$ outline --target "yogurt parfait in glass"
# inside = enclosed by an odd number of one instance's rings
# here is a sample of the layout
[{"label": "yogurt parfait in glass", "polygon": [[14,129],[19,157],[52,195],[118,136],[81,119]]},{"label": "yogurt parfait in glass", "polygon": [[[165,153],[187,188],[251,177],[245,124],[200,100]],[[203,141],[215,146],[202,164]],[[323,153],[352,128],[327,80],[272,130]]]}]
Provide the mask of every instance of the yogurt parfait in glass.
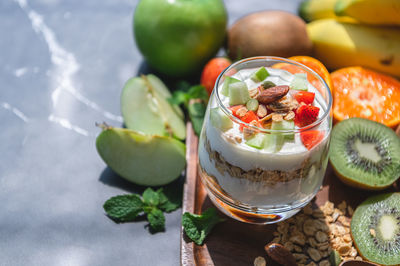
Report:
[{"label": "yogurt parfait in glass", "polygon": [[[330,134],[332,125],[332,116],[331,112],[332,98],[329,88],[321,77],[304,65],[287,59],[276,57],[254,57],[238,61],[223,71],[217,80],[209,102],[199,142],[199,157],[198,170],[210,198],[219,209],[232,218],[245,222],[263,224],[278,222],[295,214],[312,199],[321,187],[327,165]],[[289,65],[292,73],[286,70]]]}]

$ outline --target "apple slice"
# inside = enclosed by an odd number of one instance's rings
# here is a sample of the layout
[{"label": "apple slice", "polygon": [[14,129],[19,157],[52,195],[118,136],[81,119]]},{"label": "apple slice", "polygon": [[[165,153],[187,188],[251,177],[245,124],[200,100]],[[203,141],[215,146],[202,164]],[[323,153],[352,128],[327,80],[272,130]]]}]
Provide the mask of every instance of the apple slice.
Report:
[{"label": "apple slice", "polygon": [[185,125],[180,112],[173,108],[167,100],[165,96],[170,95],[166,87],[164,88],[160,85],[161,81],[157,80],[155,76],[150,75],[150,76],[135,77],[128,80],[123,89],[121,97],[121,104],[122,114],[126,127],[133,130],[146,134],[168,136],[173,136],[179,139],[184,139],[186,135]]},{"label": "apple slice", "polygon": [[[172,95],[166,85],[156,76],[152,74],[148,74],[150,75],[144,76],[141,77],[145,79],[146,82],[146,78],[149,83],[148,85],[152,86],[153,89],[166,99],[170,98]],[[177,105],[172,105],[172,106],[174,110],[182,119],[184,118],[184,114],[181,108]]]},{"label": "apple slice", "polygon": [[[264,150],[271,152],[279,152],[282,148],[285,142],[286,141],[295,139],[294,138],[294,133],[283,133],[273,132],[270,134],[266,134],[266,135],[264,143]],[[295,126],[293,121],[289,121],[283,120],[279,122],[273,121],[271,127],[272,130],[292,130],[296,127]]]},{"label": "apple slice", "polygon": [[104,126],[104,129],[96,139],[96,147],[99,154],[105,163],[113,170],[122,177],[127,180],[140,185],[151,186],[155,186],[164,185],[171,182],[179,177],[185,166],[185,146],[182,142],[170,137],[144,135],[128,129],[115,128]]},{"label": "apple slice", "polygon": [[308,87],[307,74],[305,73],[298,73],[294,74],[294,77],[290,85],[290,89],[304,91],[308,91]]},{"label": "apple slice", "polygon": [[229,76],[226,76],[222,87],[220,93],[221,91],[221,94],[228,97],[229,95],[229,84],[237,82],[240,82],[240,80]]},{"label": "apple slice", "polygon": [[247,145],[255,148],[260,149],[264,147],[265,137],[266,139],[266,134],[262,133],[258,133],[250,139],[245,142]]},{"label": "apple slice", "polygon": [[254,72],[251,76],[251,79],[255,82],[259,82],[263,81],[270,75],[266,68],[264,67],[260,67],[259,69]]},{"label": "apple slice", "polygon": [[245,82],[240,81],[238,82],[231,83],[228,85],[229,93],[229,104],[231,105],[235,105],[244,104],[250,99],[249,92],[247,86]]},{"label": "apple slice", "polygon": [[233,123],[231,119],[218,107],[216,107],[210,109],[210,120],[212,125],[217,128],[225,132],[226,131],[233,127]]}]

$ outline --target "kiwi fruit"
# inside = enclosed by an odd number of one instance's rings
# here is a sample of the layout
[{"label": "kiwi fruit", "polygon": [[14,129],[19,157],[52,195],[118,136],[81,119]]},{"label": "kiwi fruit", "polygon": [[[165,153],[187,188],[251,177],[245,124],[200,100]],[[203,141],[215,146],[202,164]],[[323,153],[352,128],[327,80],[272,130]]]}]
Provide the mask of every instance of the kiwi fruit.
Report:
[{"label": "kiwi fruit", "polygon": [[253,13],[246,16],[238,20],[229,28],[227,36],[227,45],[229,57],[234,60],[255,56],[275,56],[288,57],[298,55],[307,55],[312,53],[312,43],[307,33],[305,22],[300,18],[288,12],[267,10]]},{"label": "kiwi fruit", "polygon": [[378,190],[386,188],[396,181],[400,175],[400,139],[393,130],[384,125],[367,119],[359,118],[352,118],[342,121],[335,126],[332,131],[330,151],[330,161],[337,176],[345,183],[354,187],[370,190]]},{"label": "kiwi fruit", "polygon": [[389,193],[373,196],[369,198],[357,207],[353,215],[351,223],[351,234],[355,244],[361,256],[367,260],[382,265],[396,265],[400,264],[400,193]]}]

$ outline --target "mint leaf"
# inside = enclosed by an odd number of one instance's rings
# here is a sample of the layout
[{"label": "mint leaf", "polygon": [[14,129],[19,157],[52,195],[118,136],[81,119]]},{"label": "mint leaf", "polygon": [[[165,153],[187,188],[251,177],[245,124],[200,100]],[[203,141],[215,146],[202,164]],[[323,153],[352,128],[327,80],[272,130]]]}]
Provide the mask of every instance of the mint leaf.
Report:
[{"label": "mint leaf", "polygon": [[109,199],[104,203],[103,207],[109,217],[118,222],[126,222],[134,220],[143,210],[143,203],[139,196],[135,194],[128,195],[121,195],[113,197]]},{"label": "mint leaf", "polygon": [[208,208],[202,215],[198,215],[189,213],[190,212],[185,212],[182,217],[182,224],[186,235],[198,245],[202,245],[206,236],[207,236],[213,227],[218,223],[224,221],[224,219],[220,218],[217,213],[215,208]]},{"label": "mint leaf", "polygon": [[180,91],[174,91],[171,97],[169,98],[168,99],[169,103],[176,105],[186,104],[189,100],[188,98],[188,94],[186,92]]},{"label": "mint leaf", "polygon": [[188,111],[190,119],[192,123],[193,128],[197,136],[199,136],[201,131],[204,120],[204,116],[206,111],[206,103],[200,100],[191,100],[189,103],[188,107]]},{"label": "mint leaf", "polygon": [[162,211],[156,208],[153,208],[150,213],[147,214],[147,218],[149,222],[151,229],[155,232],[163,231],[165,227],[165,219],[164,215]]},{"label": "mint leaf", "polygon": [[209,97],[207,92],[203,85],[197,85],[193,86],[188,89],[184,85],[183,87],[182,85],[183,89],[175,91],[174,91],[172,95],[168,100],[171,104],[181,105],[182,104],[187,108],[188,108],[189,102],[191,99],[199,99],[205,102],[207,102]]},{"label": "mint leaf", "polygon": [[148,188],[143,192],[142,199],[143,197],[143,201],[146,205],[153,206],[157,206],[159,203],[160,202],[159,193],[154,191],[152,188]]},{"label": "mint leaf", "polygon": [[189,99],[200,99],[206,102],[207,102],[209,97],[208,93],[205,88],[204,86],[200,85],[195,85],[197,86],[192,86],[189,90],[187,94],[189,95]]},{"label": "mint leaf", "polygon": [[162,188],[157,191],[159,193],[160,199],[160,203],[158,207],[162,210],[168,213],[173,211],[177,209],[181,206],[182,202],[182,188],[181,186],[177,186],[171,187],[173,186],[169,186],[163,189]]}]

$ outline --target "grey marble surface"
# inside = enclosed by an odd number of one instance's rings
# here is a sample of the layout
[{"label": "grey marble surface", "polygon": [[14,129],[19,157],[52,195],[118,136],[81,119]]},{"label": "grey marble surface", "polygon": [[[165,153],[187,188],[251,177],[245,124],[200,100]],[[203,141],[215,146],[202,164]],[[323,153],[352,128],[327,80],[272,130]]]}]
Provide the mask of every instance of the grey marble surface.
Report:
[{"label": "grey marble surface", "polygon": [[[122,125],[119,101],[121,89],[126,79],[136,75],[141,68],[143,59],[135,46],[132,34],[132,15],[138,0],[14,0],[1,0],[0,5],[0,119],[2,126],[0,133],[0,265],[180,265],[180,224],[181,210],[166,215],[166,231],[152,235],[147,230],[145,221],[122,224],[116,224],[105,216],[102,207],[103,202],[110,197],[122,193],[142,190],[143,189],[124,181],[107,168],[96,152],[95,139],[100,130],[93,123],[103,121],[116,126]],[[295,13],[299,0],[225,0],[230,25],[238,18],[252,12],[265,9],[279,9]]]}]

